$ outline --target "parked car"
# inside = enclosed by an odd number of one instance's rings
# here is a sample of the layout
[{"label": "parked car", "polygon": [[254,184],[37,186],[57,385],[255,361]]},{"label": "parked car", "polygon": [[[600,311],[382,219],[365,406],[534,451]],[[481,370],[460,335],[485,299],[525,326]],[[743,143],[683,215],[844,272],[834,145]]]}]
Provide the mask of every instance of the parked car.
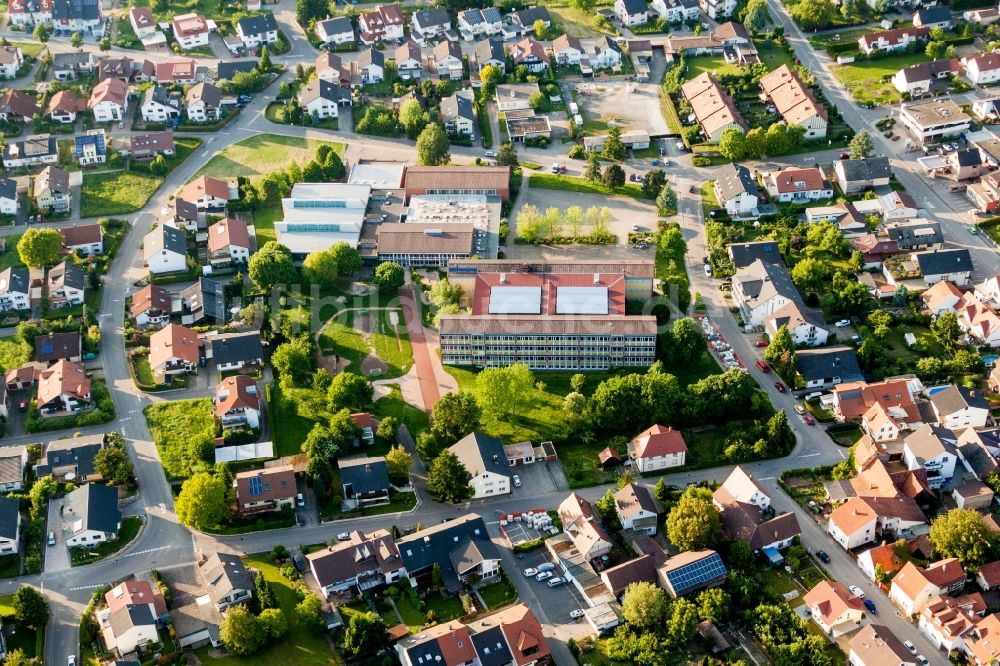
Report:
[{"label": "parked car", "polygon": [[851,585],[848,590],[855,596],[859,598],[864,599],[865,595],[864,591],[859,588],[859,587],[855,585]]},{"label": "parked car", "polygon": [[830,558],[828,554],[822,550],[818,550],[815,554],[818,559],[824,563],[830,563]]},{"label": "parked car", "polygon": [[806,412],[804,406],[801,404],[796,404],[793,408],[796,413],[801,416],[801,415],[805,415]]},{"label": "parked car", "polygon": [[550,571],[545,571],[538,573],[535,577],[536,581],[541,582],[545,581],[553,577],[553,573]]},{"label": "parked car", "polygon": [[639,225],[637,224],[632,224],[631,226],[631,230],[634,232],[638,232],[639,230]]},{"label": "parked car", "polygon": [[835,327],[840,328],[846,327],[851,325],[851,321],[848,319],[843,319],[841,320],[840,320],[835,323]]},{"label": "parked car", "polygon": [[539,573],[537,569],[533,567],[529,567],[522,572],[525,577],[531,577],[535,576]]},{"label": "parked car", "polygon": [[774,383],[775,388],[781,393],[785,393],[787,389],[786,388],[782,382],[779,381]]},{"label": "parked car", "polygon": [[765,373],[770,373],[770,368],[766,362],[762,360],[757,360],[755,363],[760,370]]},{"label": "parked car", "polygon": [[556,587],[565,583],[566,582],[565,578],[557,577],[553,578],[547,582],[548,587],[552,588]]},{"label": "parked car", "polygon": [[815,425],[815,421],[812,416],[808,415],[810,414],[806,414],[802,416],[803,421],[808,425]]},{"label": "parked car", "polygon": [[556,567],[551,563],[546,562],[537,566],[537,571],[540,572],[553,571]]},{"label": "parked car", "polygon": [[761,340],[758,340],[754,343],[755,347],[760,348],[765,348],[769,345],[769,341],[764,339],[759,339]]},{"label": "parked car", "polygon": [[342,532],[337,535],[337,540],[340,541],[345,541],[349,539],[349,533],[345,532]]},{"label": "parked car", "polygon": [[26,400],[21,400],[19,403],[19,411],[22,412],[26,412],[28,409],[28,401]]},{"label": "parked car", "polygon": [[864,599],[864,605],[865,607],[871,615],[876,615],[878,614],[876,606],[873,600],[869,599]]},{"label": "parked car", "polygon": [[560,170],[560,166],[558,162],[554,162],[551,167],[551,173],[556,174],[558,174]]},{"label": "parked car", "polygon": [[484,155],[486,159],[496,159],[498,156],[496,151],[495,151],[489,150],[491,151],[486,151]]},{"label": "parked car", "polygon": [[296,495],[296,502],[297,506],[301,508],[306,506],[305,505],[304,494],[300,493]]},{"label": "parked car", "polygon": [[713,272],[712,268],[710,264],[704,264],[704,270],[705,274],[708,278],[713,276]]},{"label": "parked car", "polygon": [[850,157],[849,153],[845,152],[841,152],[843,153],[840,153],[840,159],[849,159]]},{"label": "parked car", "polygon": [[76,656],[74,655],[69,655],[67,663],[67,666],[76,666]]},{"label": "parked car", "polygon": [[578,619],[584,616],[584,612],[583,609],[575,609],[570,612],[570,617],[574,619]]},{"label": "parked car", "polygon": [[48,546],[52,546],[56,544],[56,540],[54,532],[50,531],[48,534],[47,543]]},{"label": "parked car", "polygon": [[921,655],[917,655],[916,657],[916,661],[922,666],[929,666],[929,662],[925,656]]},{"label": "parked car", "polygon": [[904,640],[903,643],[904,645],[911,653],[916,654],[916,649],[914,645],[911,641],[907,640]]},{"label": "parked car", "polygon": [[301,572],[305,571],[306,567],[306,562],[304,558],[301,554],[296,554],[292,556],[292,561],[297,570]]},{"label": "parked car", "polygon": [[516,487],[521,487],[522,483],[520,478],[519,475],[515,474],[512,477],[513,485]]}]

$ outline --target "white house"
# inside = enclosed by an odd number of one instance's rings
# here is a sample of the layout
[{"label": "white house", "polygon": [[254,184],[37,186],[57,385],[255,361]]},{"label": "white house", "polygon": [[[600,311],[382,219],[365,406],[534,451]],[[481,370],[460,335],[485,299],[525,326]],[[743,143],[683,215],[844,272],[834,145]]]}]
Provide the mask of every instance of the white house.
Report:
[{"label": "white house", "polygon": [[221,90],[209,82],[199,82],[189,88],[186,97],[186,112],[189,120],[196,122],[211,122],[219,120],[222,96]]},{"label": "white house", "polygon": [[414,37],[422,41],[441,36],[447,31],[451,29],[451,20],[448,10],[442,7],[428,9],[422,9],[413,12],[411,16],[411,30]]},{"label": "white house", "polygon": [[22,310],[30,308],[30,293],[28,268],[22,267],[18,268],[10,267],[0,273],[0,311]]},{"label": "white house", "polygon": [[562,523],[564,533],[568,535],[587,563],[608,554],[613,546],[612,539],[600,524],[598,517],[591,503],[575,492],[569,495],[558,507],[557,512]]},{"label": "white house", "polygon": [[65,496],[61,515],[64,531],[71,533],[64,541],[68,547],[87,546],[116,539],[121,522],[122,514],[118,507],[118,492],[116,488],[89,483],[74,490]]},{"label": "white house", "polygon": [[972,84],[977,85],[986,85],[994,83],[1000,80],[1000,53],[992,52],[988,52],[969,57],[963,58],[961,62],[965,72],[965,75]]},{"label": "white house", "polygon": [[378,580],[380,584],[391,585],[406,576],[406,570],[395,541],[387,530],[380,529],[367,533],[357,530],[350,532],[347,540],[336,543],[328,547],[306,555],[312,574],[324,597],[358,588],[359,582],[363,582],[367,585],[369,581]]},{"label": "white house", "polygon": [[201,343],[199,334],[191,329],[174,324],[169,325],[153,333],[150,338],[149,353],[149,363],[154,375],[160,383],[165,382],[169,376],[186,374],[196,369],[201,358]]},{"label": "white house", "polygon": [[972,595],[956,598],[948,596],[938,596],[931,598],[925,606],[918,619],[918,626],[937,648],[949,653],[953,650],[964,651],[965,643],[964,637],[974,629],[981,615],[985,610],[985,603]]},{"label": "white house", "polygon": [[816,200],[829,199],[833,197],[832,187],[819,168],[815,167],[805,168],[788,168],[778,171],[766,172],[763,176],[764,187],[772,197],[781,202],[803,202]]},{"label": "white house", "polygon": [[760,191],[756,181],[746,167],[733,163],[729,163],[717,169],[714,188],[717,199],[720,204],[731,217],[738,219],[754,218],[758,216],[758,207],[760,200]]},{"label": "white house", "polygon": [[732,298],[740,309],[746,324],[754,326],[763,326],[769,317],[791,303],[799,303],[800,297],[785,266],[757,259],[750,264],[738,270],[732,280]]},{"label": "white house", "polygon": [[957,249],[937,250],[915,253],[911,254],[911,260],[915,260],[921,276],[928,287],[933,285],[942,280],[950,281],[959,286],[965,286],[970,283],[973,265],[971,255],[968,249]]},{"label": "white house", "polygon": [[[903,461],[908,469],[915,470],[923,468],[927,473],[928,486],[935,489],[940,488],[954,476],[958,454],[955,446],[956,436],[951,430],[937,425],[923,424],[905,438],[903,448]],[[958,400],[947,399],[941,405],[958,406]]]},{"label": "white house", "polygon": [[511,490],[511,475],[508,462],[501,441],[479,432],[472,432],[448,448],[455,454],[471,475],[470,485],[473,491],[473,499],[509,494]]},{"label": "white house", "polygon": [[953,101],[949,99],[933,99],[935,100],[913,103],[904,103],[901,108],[899,119],[903,127],[907,129],[913,137],[923,144],[944,139],[950,137],[956,137],[969,129],[971,118]]},{"label": "white house", "polygon": [[383,53],[371,46],[369,49],[361,51],[356,61],[357,70],[361,73],[362,83],[367,84],[381,82],[384,78],[385,58]]},{"label": "white house", "polygon": [[629,27],[633,26],[642,25],[648,22],[649,18],[649,11],[645,0],[616,0],[614,7],[615,13],[622,24]]},{"label": "white house", "polygon": [[461,48],[458,43],[446,40],[436,45],[433,50],[433,54],[436,71],[439,77],[445,77],[455,80],[461,80],[463,73],[463,64]]},{"label": "white house", "polygon": [[982,391],[961,386],[949,385],[935,390],[929,396],[930,403],[940,425],[949,430],[954,431],[967,428],[985,428],[990,418],[990,407],[983,395]]},{"label": "white house", "polygon": [[11,46],[0,46],[0,77],[7,79],[11,79],[16,77],[18,70],[24,63],[22,51],[19,47]]},{"label": "white house", "polygon": [[184,232],[171,226],[162,225],[150,231],[144,238],[143,247],[144,265],[154,274],[163,274],[184,271],[187,267],[187,239]]},{"label": "white house", "polygon": [[699,3],[695,0],[653,0],[650,5],[651,9],[667,22],[673,24],[682,22],[686,20],[696,20],[700,13]]},{"label": "white house", "polygon": [[351,96],[350,91],[328,80],[322,79],[317,79],[303,86],[298,95],[298,101],[304,112],[317,119],[334,118],[339,117],[339,106],[351,104]]},{"label": "white house", "polygon": [[137,327],[156,326],[163,326],[168,322],[172,309],[172,301],[170,296],[163,287],[155,285],[148,285],[132,295],[130,315],[135,320]]},{"label": "white house", "polygon": [[141,40],[145,38],[153,36],[158,31],[158,27],[151,9],[148,7],[140,7],[134,6],[129,9],[129,21],[137,37]]},{"label": "white house", "polygon": [[355,42],[355,35],[353,26],[350,17],[344,16],[338,16],[318,22],[316,26],[316,33],[323,43],[328,44],[341,45]]},{"label": "white house", "polygon": [[855,629],[860,625],[864,615],[864,608],[861,599],[850,592],[842,582],[824,580],[819,583],[804,596],[805,605],[809,610],[809,616],[826,635],[836,638]]},{"label": "white house", "polygon": [[796,300],[788,303],[768,315],[764,320],[764,327],[770,336],[774,336],[782,326],[787,327],[796,345],[814,347],[825,345],[829,337],[830,329],[821,316],[816,312],[808,309],[802,304]]},{"label": "white house", "polygon": [[912,654],[887,626],[877,624],[867,624],[849,640],[848,662],[853,666],[886,666],[890,663],[894,666],[916,666],[916,655]]},{"label": "white house", "polygon": [[653,425],[632,439],[628,445],[628,455],[640,472],[649,472],[684,466],[686,459],[687,447],[680,432],[660,425]]},{"label": "white house", "polygon": [[165,123],[180,116],[180,101],[178,97],[171,96],[169,89],[165,86],[153,84],[143,94],[140,109],[143,121],[151,123]]},{"label": "white house", "polygon": [[875,542],[877,538],[877,527],[894,530],[897,534],[905,537],[925,533],[927,528],[925,516],[915,501],[907,496],[891,498],[869,497],[852,497],[831,512],[828,523],[828,533],[845,549],[850,550],[862,545]]},{"label": "white house", "polygon": [[17,185],[16,181],[10,178],[2,178],[0,181],[0,214],[13,215],[17,213],[18,206]]},{"label": "white house", "polygon": [[208,46],[210,29],[207,19],[195,13],[189,13],[175,16],[172,22],[174,38],[182,50],[191,50],[196,48]]},{"label": "white house", "polygon": [[579,65],[583,50],[582,44],[578,38],[563,34],[554,40],[552,46],[552,50],[556,63],[560,65]]},{"label": "white house", "polygon": [[215,415],[219,420],[224,430],[241,428],[260,429],[260,404],[255,380],[247,375],[238,374],[225,378],[216,386],[214,406]]},{"label": "white house", "polygon": [[634,483],[630,483],[624,486],[614,494],[615,502],[615,507],[622,529],[632,529],[638,532],[643,532],[650,536],[654,536],[657,531],[658,506],[647,488]]},{"label": "white house", "polygon": [[889,599],[899,606],[907,616],[920,613],[932,598],[941,595],[946,595],[962,589],[966,581],[966,573],[957,558],[948,558],[930,564],[923,570],[908,561],[893,578],[889,594]]},{"label": "white house", "polygon": [[458,27],[464,39],[471,40],[487,35],[497,35],[502,32],[503,24],[503,19],[498,9],[494,7],[487,7],[482,9],[468,9],[458,13]]},{"label": "white house", "polygon": [[92,256],[103,254],[103,230],[100,223],[90,223],[58,228],[63,238],[63,245],[66,250],[75,254]]},{"label": "white house", "polygon": [[922,293],[921,298],[924,304],[924,308],[932,317],[936,318],[945,312],[954,311],[957,305],[963,298],[963,293],[951,282],[945,280],[937,283]]},{"label": "white house", "polygon": [[622,52],[616,41],[606,36],[598,38],[593,46],[590,61],[594,68],[601,69],[613,69],[621,66],[622,58]]},{"label": "white house", "polygon": [[124,120],[127,108],[128,88],[126,83],[116,78],[109,78],[100,82],[95,86],[89,99],[88,106],[92,111],[96,122],[116,122]]},{"label": "white house", "polygon": [[199,211],[206,211],[217,212],[225,209],[228,200],[237,198],[235,187],[230,185],[226,180],[207,176],[202,176],[193,180],[180,190],[178,198],[195,204]]},{"label": "white house", "polygon": [[440,118],[444,125],[447,132],[451,134],[462,134],[474,137],[476,124],[471,95],[462,90],[452,95],[441,100],[440,105]]},{"label": "white house", "polygon": [[397,73],[405,80],[409,78],[418,78],[421,76],[422,64],[422,51],[420,46],[412,40],[407,40],[396,48],[394,55],[396,65]]},{"label": "white house", "polygon": [[270,44],[278,41],[279,33],[278,26],[272,12],[245,17],[237,21],[236,32],[246,49],[252,49],[262,45]]}]

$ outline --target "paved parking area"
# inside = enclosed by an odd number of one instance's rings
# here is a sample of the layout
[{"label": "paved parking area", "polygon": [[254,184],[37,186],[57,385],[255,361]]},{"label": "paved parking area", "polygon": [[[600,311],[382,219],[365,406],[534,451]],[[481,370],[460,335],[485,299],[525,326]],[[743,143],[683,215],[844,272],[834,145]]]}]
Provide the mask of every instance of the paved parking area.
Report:
[{"label": "paved parking area", "polygon": [[48,505],[48,518],[46,524],[46,531],[43,538],[47,540],[48,532],[54,532],[56,537],[56,544],[52,546],[45,545],[44,571],[49,572],[66,570],[71,567],[68,549],[65,544],[65,534],[63,530],[63,521],[61,516],[64,499],[60,498],[51,500]]},{"label": "paved parking area", "polygon": [[[655,83],[636,83],[625,80],[597,81],[579,83],[574,86],[577,92],[577,101],[581,111],[587,118],[619,126],[625,131],[645,131],[651,135],[665,135],[671,133],[661,110],[659,85]],[[653,78],[651,73],[651,80],[659,81],[661,77]]]},{"label": "paved parking area", "polygon": [[[562,634],[567,631],[569,635],[576,635],[578,630],[580,637],[593,634],[593,630],[585,620],[575,620],[570,617],[570,612],[575,609],[588,607],[577,590],[570,582],[551,589],[545,582],[538,582],[532,579],[527,581],[543,609],[550,623],[558,625],[570,625],[562,628],[559,637],[568,638]],[[521,559],[517,560],[520,570],[510,573],[511,577],[519,576],[523,578],[523,570],[532,567],[536,568],[544,562],[548,562],[548,552],[543,549],[538,549],[524,555]],[[557,568],[554,573],[559,576],[562,572]]]},{"label": "paved parking area", "polygon": [[511,497],[526,498],[556,491],[568,489],[568,485],[558,463],[535,462],[537,463],[510,468],[511,472],[519,476],[521,483],[521,487],[512,487]]}]

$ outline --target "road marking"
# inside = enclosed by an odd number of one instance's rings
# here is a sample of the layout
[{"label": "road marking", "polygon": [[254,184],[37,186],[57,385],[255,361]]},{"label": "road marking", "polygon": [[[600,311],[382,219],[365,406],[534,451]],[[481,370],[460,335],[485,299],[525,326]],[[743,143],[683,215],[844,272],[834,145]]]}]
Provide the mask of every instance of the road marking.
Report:
[{"label": "road marking", "polygon": [[804,458],[817,457],[823,455],[820,453],[815,453],[811,454],[808,454],[799,456],[799,457]]},{"label": "road marking", "polygon": [[777,477],[773,476],[769,476],[771,477],[762,477],[757,480],[764,481],[769,480],[773,480]]},{"label": "road marking", "polygon": [[166,549],[170,546],[161,546],[159,547],[151,548],[126,554],[122,557],[132,557],[146,554]]},{"label": "road marking", "polygon": [[843,451],[843,450],[838,449],[838,452],[840,456],[842,459],[846,459],[846,457]]},{"label": "road marking", "polygon": [[81,586],[69,588],[72,591],[96,589],[105,586],[103,584],[99,584],[95,585]]}]

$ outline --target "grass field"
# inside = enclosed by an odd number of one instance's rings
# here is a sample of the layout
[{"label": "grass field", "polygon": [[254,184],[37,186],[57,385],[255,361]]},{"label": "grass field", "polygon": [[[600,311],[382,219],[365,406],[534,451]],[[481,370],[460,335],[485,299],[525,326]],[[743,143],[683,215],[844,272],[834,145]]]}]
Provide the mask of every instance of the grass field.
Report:
[{"label": "grass field", "polygon": [[274,229],[274,223],[283,219],[283,210],[281,204],[274,206],[266,206],[253,210],[253,222],[255,227],[258,247],[271,240],[276,240],[276,235]]},{"label": "grass field", "polygon": [[42,50],[46,48],[44,44],[36,42],[23,42],[16,41],[11,42],[11,46],[18,47],[20,48],[24,56],[37,58]]},{"label": "grass field", "polygon": [[[372,331],[367,341],[364,336],[353,324],[357,313],[351,310],[335,321],[331,321],[324,329],[319,338],[320,350],[327,355],[335,354],[349,361],[348,371],[361,373],[361,363],[374,348],[374,353],[390,367],[381,377],[395,377],[406,373],[412,364],[412,353],[401,311],[373,310],[370,314],[372,325]],[[397,322],[395,329],[399,333],[398,342],[390,319],[392,312],[396,312]]]},{"label": "grass field", "polygon": [[415,437],[418,432],[429,428],[429,416],[423,411],[405,402],[402,398],[401,392],[398,386],[390,386],[391,393],[375,402],[372,412],[375,417],[380,418],[391,416],[406,425],[411,434]]},{"label": "grass field", "polygon": [[583,193],[598,194],[609,196],[624,196],[636,198],[647,198],[637,184],[627,183],[622,187],[616,190],[599,183],[593,183],[578,177],[539,173],[531,173],[529,184],[531,188],[559,190]]},{"label": "grass field", "polygon": [[490,610],[515,602],[518,597],[517,592],[509,581],[502,580],[478,589],[480,594]]},{"label": "grass field", "polygon": [[[377,356],[388,364],[389,370],[382,376],[389,377],[400,376],[408,371],[414,359],[401,309],[395,311],[378,311],[372,314],[378,316],[377,324],[371,335],[371,340]],[[396,316],[396,323],[394,327],[391,318],[393,312]]]},{"label": "grass field", "polygon": [[0,270],[5,270],[6,268],[22,266],[24,265],[20,258],[16,248],[18,242],[22,234],[20,234],[5,237],[5,250],[0,255]]},{"label": "grass field", "polygon": [[318,147],[325,143],[331,145],[339,155],[343,155],[345,145],[341,143],[329,142],[298,137],[289,137],[262,133],[229,146],[213,157],[195,175],[205,175],[222,178],[230,178],[239,176],[258,177],[276,169],[282,168],[293,162],[303,165],[311,159]]},{"label": "grass field", "polygon": [[301,452],[301,446],[315,422],[298,414],[294,395],[285,396],[277,382],[273,387],[268,387],[271,424],[271,431],[277,456],[284,456],[293,455]]},{"label": "grass field", "polygon": [[10,337],[0,338],[0,367],[4,370],[8,370],[19,367],[29,360],[32,356],[33,348],[29,343],[20,340],[16,337],[12,336]]},{"label": "grass field", "polygon": [[900,101],[900,94],[886,77],[890,77],[900,69],[918,63],[925,62],[929,59],[922,53],[896,56],[871,61],[863,61],[842,65],[832,65],[831,69],[833,73],[849,91],[858,103],[888,104]]},{"label": "grass field", "polygon": [[742,69],[736,64],[731,64],[726,62],[723,56],[712,56],[704,55],[685,58],[686,65],[685,80],[692,80],[706,71],[714,77],[726,75],[735,75],[741,73]]},{"label": "grass field", "polygon": [[282,576],[268,555],[260,554],[243,558],[247,567],[258,569],[270,584],[280,607],[288,623],[289,628],[287,634],[251,656],[243,657],[228,656],[218,659],[210,657],[208,647],[195,651],[202,664],[216,664],[230,666],[272,666],[283,663],[299,666],[330,666],[343,664],[343,660],[331,650],[323,635],[300,623],[294,607],[298,604],[298,597],[290,585],[290,581]]},{"label": "grass field", "polygon": [[757,42],[758,54],[762,62],[772,71],[786,64],[790,66],[794,64],[795,59],[788,51],[769,42]]},{"label": "grass field", "polygon": [[145,413],[149,428],[160,455],[164,469],[170,476],[184,478],[208,463],[189,455],[191,441],[214,437],[215,425],[211,398],[203,398],[156,403],[146,408]]}]

